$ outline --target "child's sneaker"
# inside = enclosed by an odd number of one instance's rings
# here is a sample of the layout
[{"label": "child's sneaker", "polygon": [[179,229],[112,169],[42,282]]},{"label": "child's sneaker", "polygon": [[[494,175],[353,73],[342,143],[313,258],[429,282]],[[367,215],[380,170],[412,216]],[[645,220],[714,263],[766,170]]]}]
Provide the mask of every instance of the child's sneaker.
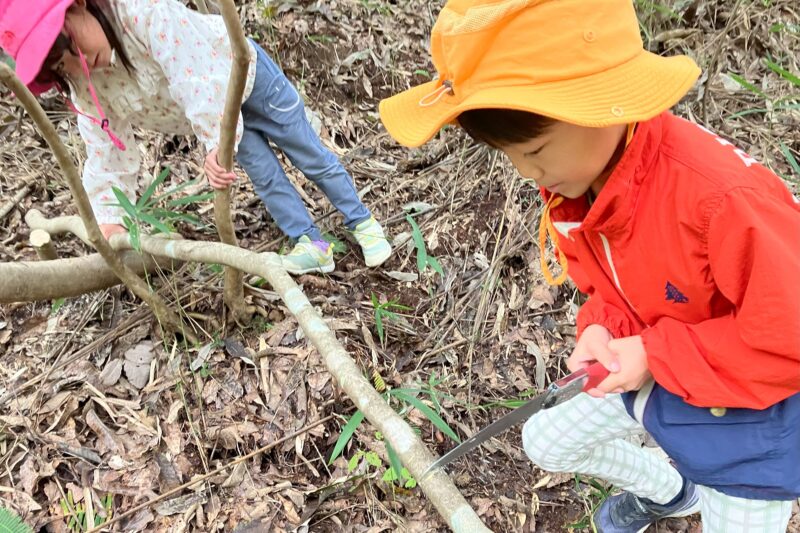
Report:
[{"label": "child's sneaker", "polygon": [[361,247],[365,260],[366,266],[371,267],[378,266],[387,260],[391,254],[391,246],[386,238],[383,230],[380,224],[376,221],[374,217],[371,217],[357,225],[353,231],[353,235]]},{"label": "child's sneaker", "polygon": [[307,236],[302,236],[289,254],[280,256],[282,264],[286,271],[292,274],[302,274],[315,272],[324,273],[328,273],[333,271],[335,267],[333,259],[333,244],[323,241],[313,241]]},{"label": "child's sneaker", "polygon": [[647,499],[638,497],[628,492],[624,492],[606,499],[597,510],[592,517],[597,533],[643,533],[652,523],[664,518],[688,516],[700,511],[699,497],[696,487],[692,482],[686,480],[682,495],[676,502],[665,505],[657,504]]}]

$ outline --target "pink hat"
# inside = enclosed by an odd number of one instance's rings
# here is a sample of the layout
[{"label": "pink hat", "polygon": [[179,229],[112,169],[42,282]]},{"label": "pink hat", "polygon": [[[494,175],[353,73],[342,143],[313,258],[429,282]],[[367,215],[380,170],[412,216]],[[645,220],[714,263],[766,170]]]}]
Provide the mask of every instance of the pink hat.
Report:
[{"label": "pink hat", "polygon": [[15,60],[17,76],[37,95],[49,89],[54,85],[45,85],[35,82],[43,63],[64,25],[65,13],[75,0],[0,0],[0,46]]}]

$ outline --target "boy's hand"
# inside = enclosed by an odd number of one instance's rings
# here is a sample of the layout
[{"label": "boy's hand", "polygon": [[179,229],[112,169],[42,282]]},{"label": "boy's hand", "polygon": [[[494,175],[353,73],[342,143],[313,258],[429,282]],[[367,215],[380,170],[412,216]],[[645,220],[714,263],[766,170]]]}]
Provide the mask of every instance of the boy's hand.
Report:
[{"label": "boy's hand", "polygon": [[[640,335],[617,339],[613,339],[607,343],[607,351],[599,352],[596,359],[612,372],[594,391],[604,393],[619,393],[638,390],[652,377],[648,367],[647,355]],[[593,396],[601,397],[605,394],[593,394]]]},{"label": "boy's hand", "polygon": [[[613,337],[610,331],[606,328],[597,324],[592,324],[585,328],[577,342],[573,352],[567,361],[567,367],[572,373],[597,361],[609,361],[609,365],[604,363],[611,373],[619,371],[619,365],[616,361],[615,355],[609,350],[609,343],[613,341]],[[587,393],[595,397],[604,397],[605,391],[594,388],[588,390]],[[616,367],[608,366],[613,363]]]},{"label": "boy's hand", "polygon": [[211,186],[215,189],[224,189],[230,186],[237,178],[235,174],[224,169],[218,162],[217,158],[218,148],[213,148],[207,155],[205,159],[204,168],[206,175]]},{"label": "boy's hand", "polygon": [[124,233],[127,231],[123,225],[117,224],[99,224],[99,228],[105,239],[109,240],[112,235],[119,233]]}]

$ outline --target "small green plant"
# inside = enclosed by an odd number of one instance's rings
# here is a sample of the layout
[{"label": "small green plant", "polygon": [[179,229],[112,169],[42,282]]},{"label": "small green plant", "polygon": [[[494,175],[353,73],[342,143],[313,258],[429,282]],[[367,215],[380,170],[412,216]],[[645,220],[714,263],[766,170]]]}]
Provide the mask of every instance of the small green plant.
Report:
[{"label": "small green plant", "polygon": [[346,243],[330,233],[324,233],[322,236],[323,240],[333,245],[333,250],[334,254],[338,255],[342,254],[347,253],[348,247]]},{"label": "small green plant", "polygon": [[0,506],[0,532],[9,533],[33,533],[33,531],[20,517],[10,510]]},{"label": "small green plant", "polygon": [[125,194],[118,188],[112,186],[112,191],[116,198],[118,203],[109,205],[122,208],[126,214],[123,218],[123,224],[129,232],[132,246],[135,250],[140,250],[140,237],[143,227],[151,226],[156,233],[169,233],[174,231],[173,223],[180,221],[184,221],[199,227],[203,225],[199,218],[173,209],[210,199],[214,197],[214,192],[180,197],[174,196],[186,188],[197,184],[200,180],[193,180],[174,187],[159,195],[154,194],[156,190],[169,176],[170,170],[167,166],[148,187],[136,204],[132,204]]},{"label": "small green plant", "polygon": [[583,516],[578,520],[565,526],[570,530],[579,530],[588,528],[593,529],[592,524],[592,517],[594,513],[611,494],[613,488],[607,488],[599,481],[592,477],[585,479],[579,474],[574,474],[575,490],[584,500],[585,511]]},{"label": "small green plant", "polygon": [[66,300],[64,297],[53,300],[51,304],[51,315],[55,315],[61,308],[65,304]]},{"label": "small green plant", "polygon": [[75,503],[72,491],[69,491],[65,497],[60,500],[60,505],[69,531],[75,533],[79,533],[96,528],[112,518],[113,512],[113,494],[108,494],[101,500],[105,517],[95,511],[93,524],[87,524],[87,515],[85,506],[83,502]]},{"label": "small green plant", "polygon": [[[439,400],[441,393],[435,389],[442,382],[434,376],[424,385],[420,388],[389,388],[376,370],[373,375],[373,381],[376,388],[391,406],[396,406],[399,414],[404,417],[412,408],[416,408],[438,429],[456,443],[460,443],[459,437],[440,416],[442,408]],[[383,480],[399,485],[405,488],[412,488],[416,486],[416,481],[402,465],[398,455],[389,442],[385,441],[386,450],[390,465],[383,475]],[[364,419],[364,415],[361,410],[357,410],[346,423],[335,445],[328,464],[332,464],[344,450],[347,445]],[[366,457],[370,452],[364,452],[360,450],[353,456],[359,459],[350,459],[347,466],[354,465],[350,470],[355,469],[362,457],[372,465],[377,467],[373,457]],[[417,396],[427,396],[433,407],[432,407]],[[383,440],[383,435],[376,433],[376,438]]]},{"label": "small green plant", "polygon": [[429,266],[441,276],[445,276],[443,270],[437,259],[427,253],[426,245],[420,229],[413,217],[407,213],[406,218],[412,229],[412,239],[413,239],[417,254],[417,267],[419,272],[423,273],[426,269]]},{"label": "small green plant", "polygon": [[412,308],[400,304],[395,300],[391,300],[381,303],[375,294],[371,292],[371,301],[373,306],[373,310],[376,330],[382,345],[385,345],[385,339],[386,337],[384,325],[384,320],[393,321],[397,320],[397,315],[393,310],[411,310]]}]

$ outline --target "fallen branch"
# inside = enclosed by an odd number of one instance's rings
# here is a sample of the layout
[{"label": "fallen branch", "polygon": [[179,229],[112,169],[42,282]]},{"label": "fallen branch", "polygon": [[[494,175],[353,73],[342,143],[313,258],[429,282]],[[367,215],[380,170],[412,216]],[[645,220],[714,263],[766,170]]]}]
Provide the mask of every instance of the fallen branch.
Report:
[{"label": "fallen branch", "polygon": [[11,211],[18,204],[31,192],[32,188],[30,185],[26,185],[21,189],[19,190],[15,196],[1,207],[0,208],[0,220],[4,219]]},{"label": "fallen branch", "polygon": [[45,261],[49,261],[59,259],[49,234],[42,230],[33,230],[28,238],[31,245],[35,250],[40,260]]},{"label": "fallen branch", "polygon": [[[222,264],[264,278],[279,295],[306,335],[319,352],[328,370],[340,386],[376,429],[382,433],[397,452],[403,464],[418,481],[420,487],[451,528],[458,532],[489,532],[446,474],[441,469],[421,479],[422,474],[433,461],[433,457],[408,424],[395,412],[372,386],[298,286],[282,267],[279,256],[270,252],[261,254],[220,243],[159,239],[147,236],[140,236],[141,249],[148,253],[193,262]],[[68,231],[75,234],[85,232],[78,217],[63,217],[45,221],[40,214],[29,214],[26,219],[32,227],[56,234]],[[129,235],[118,234],[111,237],[111,244],[117,249],[130,248]]]},{"label": "fallen branch", "polygon": [[[49,300],[65,297],[73,297],[114,286],[122,283],[99,254],[94,254],[84,257],[28,262],[0,263],[0,304]],[[152,256],[139,254],[132,251],[127,251],[120,254],[123,263],[138,276],[142,276],[145,272],[154,272],[158,269],[171,270],[175,260],[160,258],[156,260]]]},{"label": "fallen branch", "polygon": [[152,505],[179,493],[188,488],[199,484],[210,478],[215,476],[236,465],[250,459],[302,434],[332,419],[333,415],[324,418],[314,422],[295,432],[279,439],[252,452],[214,470],[206,474],[193,479],[160,495],[130,509],[124,512],[105,523],[88,531],[87,533],[95,533],[106,529],[123,519],[134,514],[140,510],[151,506]]},{"label": "fallen branch", "polygon": [[[218,163],[228,171],[233,170],[233,157],[236,127],[241,111],[243,95],[250,59],[249,46],[243,32],[233,0],[222,0],[220,6],[233,53],[233,59],[221,125],[218,156]],[[244,300],[243,273],[227,266],[225,270],[224,299],[235,321],[240,324],[249,321],[251,314]],[[232,246],[238,246],[231,215],[230,202],[230,187],[216,191],[214,201],[214,215],[216,227],[221,241]]]},{"label": "fallen branch", "polygon": [[152,309],[160,323],[168,330],[174,332],[180,331],[187,338],[194,342],[194,336],[185,328],[176,314],[168,308],[162,299],[151,292],[149,287],[131,270],[125,264],[111,247],[100,231],[87,194],[84,188],[76,166],[71,156],[39,103],[27,87],[22,83],[8,64],[0,60],[0,80],[12,91],[34,121],[39,131],[53,152],[68,184],[73,199],[78,209],[79,215],[85,226],[90,243],[100,254],[114,273],[134,294],[145,302]]}]

